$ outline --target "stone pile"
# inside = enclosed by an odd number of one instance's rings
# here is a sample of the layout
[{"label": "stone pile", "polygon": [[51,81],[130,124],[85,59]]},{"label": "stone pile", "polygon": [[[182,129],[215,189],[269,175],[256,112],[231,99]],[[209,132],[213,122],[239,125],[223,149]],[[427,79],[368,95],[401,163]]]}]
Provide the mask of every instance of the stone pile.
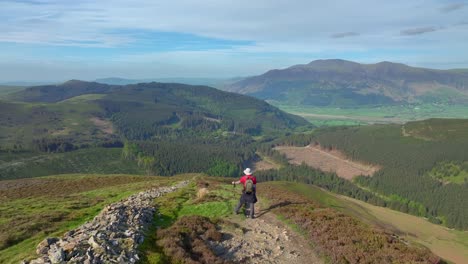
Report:
[{"label": "stone pile", "polygon": [[23,263],[35,264],[44,263],[134,263],[139,260],[137,246],[144,241],[144,233],[147,228],[152,222],[156,210],[153,205],[154,199],[168,193],[176,190],[187,185],[188,181],[184,181],[172,187],[162,187],[150,190],[133,195],[122,201],[109,205],[98,215],[90,222],[88,222],[76,229],[68,232],[61,238],[45,238],[37,247],[36,253],[41,257],[28,262],[23,260]]}]

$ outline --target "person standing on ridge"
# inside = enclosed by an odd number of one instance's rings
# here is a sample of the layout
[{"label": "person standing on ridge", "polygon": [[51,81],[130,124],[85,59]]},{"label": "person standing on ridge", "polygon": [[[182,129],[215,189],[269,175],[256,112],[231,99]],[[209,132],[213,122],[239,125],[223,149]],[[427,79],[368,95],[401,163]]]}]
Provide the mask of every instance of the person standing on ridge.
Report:
[{"label": "person standing on ridge", "polygon": [[257,201],[256,192],[256,177],[252,175],[252,172],[250,168],[247,168],[243,171],[245,175],[240,178],[240,180],[231,182],[233,185],[238,184],[243,184],[243,188],[241,196],[239,202],[234,211],[235,214],[238,214],[241,207],[245,204],[246,208],[250,213],[246,216],[254,219],[254,205]]}]

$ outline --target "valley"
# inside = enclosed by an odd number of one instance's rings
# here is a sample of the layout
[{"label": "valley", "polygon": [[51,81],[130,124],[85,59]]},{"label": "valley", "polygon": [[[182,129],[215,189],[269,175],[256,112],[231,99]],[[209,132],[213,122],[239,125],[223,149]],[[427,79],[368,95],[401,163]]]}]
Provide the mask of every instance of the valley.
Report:
[{"label": "valley", "polygon": [[300,116],[317,126],[361,125],[374,124],[402,124],[411,121],[423,120],[431,118],[466,118],[468,115],[468,106],[460,104],[440,104],[426,103],[416,104],[394,105],[384,105],[371,107],[367,106],[361,106],[350,108],[304,106],[292,105],[271,101],[271,103],[284,111]]},{"label": "valley", "polygon": [[[330,261],[359,263],[358,259],[372,261],[390,258],[411,259],[410,263],[442,263],[439,257],[457,263],[466,256],[466,208],[455,200],[466,194],[465,169],[466,119],[431,119],[407,122],[403,117],[389,117],[367,109],[353,109],[372,118],[360,118],[361,126],[349,126],[356,121],[339,112],[352,110],[327,108],[317,110],[325,120],[336,117],[338,122],[329,127],[310,124],[306,119],[285,112],[295,108],[282,105],[276,107],[255,98],[216,90],[211,87],[156,83],[128,85],[108,85],[74,80],[62,84],[27,88],[7,95],[0,105],[5,115],[0,116],[0,197],[2,204],[0,227],[3,231],[0,261],[8,263],[41,257],[34,253],[36,245],[46,237],[59,236],[90,221],[106,206],[153,187],[168,186],[182,180],[191,180],[190,186],[151,201],[160,213],[151,222],[145,234],[146,239],[138,248],[140,263],[157,263],[200,258],[196,250],[188,251],[167,237],[185,237],[209,252],[203,257],[220,263],[248,259],[259,263],[288,262],[278,257],[282,254],[300,262],[303,256],[309,256],[319,263]],[[243,216],[232,216],[232,209],[237,202],[238,190],[227,184],[247,166],[252,166],[259,181],[260,199],[257,214],[260,224],[251,229]],[[257,255],[241,245],[243,234],[251,243],[261,243],[262,253]],[[183,227],[206,222],[194,233],[186,234]],[[269,237],[278,238],[279,244],[262,242]],[[99,238],[97,244],[116,247]],[[342,120],[349,121],[348,126],[336,126]],[[86,241],[78,243],[84,247],[94,244]],[[435,236],[429,234],[429,230],[438,230]],[[232,247],[239,248],[239,253],[231,252]],[[399,110],[382,107],[386,112]],[[287,236],[274,230],[286,230]],[[408,117],[416,109],[408,109]],[[99,253],[96,258],[108,258]]]},{"label": "valley", "polygon": [[161,264],[468,264],[468,51],[468,0],[424,1],[246,1],[120,1],[1,0],[0,7],[0,213],[0,264],[101,264],[106,263]]}]

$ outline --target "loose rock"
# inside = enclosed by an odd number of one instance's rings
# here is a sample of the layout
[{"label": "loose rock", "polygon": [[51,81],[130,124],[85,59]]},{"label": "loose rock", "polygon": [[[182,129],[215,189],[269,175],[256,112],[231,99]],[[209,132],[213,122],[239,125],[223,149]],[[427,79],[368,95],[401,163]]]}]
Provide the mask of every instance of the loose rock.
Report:
[{"label": "loose rock", "polygon": [[[84,224],[78,228],[65,233],[62,239],[56,238],[45,238],[37,247],[36,252],[40,257],[29,262],[29,264],[38,263],[61,263],[65,262],[80,263],[135,263],[139,258],[137,254],[137,245],[143,242],[144,236],[144,232],[151,223],[156,210],[153,206],[153,199],[174,191],[187,185],[188,181],[184,181],[172,187],[161,187],[138,193],[118,202],[105,207],[92,221]],[[28,263],[26,260],[22,263]]]}]

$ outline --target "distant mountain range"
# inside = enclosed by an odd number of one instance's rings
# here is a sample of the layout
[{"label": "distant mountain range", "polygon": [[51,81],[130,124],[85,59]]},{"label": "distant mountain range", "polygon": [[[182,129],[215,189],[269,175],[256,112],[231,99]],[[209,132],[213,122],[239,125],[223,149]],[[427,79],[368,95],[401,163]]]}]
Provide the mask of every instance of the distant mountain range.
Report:
[{"label": "distant mountain range", "polygon": [[315,106],[335,106],[350,107],[364,105],[380,105],[400,103],[428,102],[449,103],[468,103],[468,71],[463,69],[451,70],[441,70],[411,67],[403,64],[388,62],[382,62],[374,64],[362,64],[344,60],[334,59],[332,60],[317,60],[304,65],[297,65],[284,69],[271,70],[261,75],[247,78],[224,86],[225,90],[253,96],[262,99],[298,105]]},{"label": "distant mountain range", "polygon": [[231,78],[227,79],[215,78],[190,78],[184,77],[162,78],[138,79],[128,79],[117,77],[111,77],[107,78],[96,79],[95,82],[112,85],[123,85],[143,83],[157,82],[166,83],[180,83],[192,85],[203,85],[218,88],[220,88],[242,79],[243,78]]}]

